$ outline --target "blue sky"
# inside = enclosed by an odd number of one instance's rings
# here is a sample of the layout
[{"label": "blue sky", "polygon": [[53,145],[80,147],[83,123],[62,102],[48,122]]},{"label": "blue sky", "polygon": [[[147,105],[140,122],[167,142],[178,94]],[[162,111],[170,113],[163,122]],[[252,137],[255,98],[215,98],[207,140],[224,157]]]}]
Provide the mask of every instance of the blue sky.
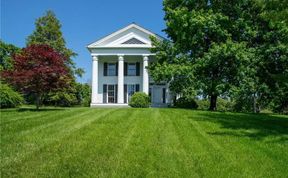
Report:
[{"label": "blue sky", "polygon": [[164,15],[162,8],[162,0],[1,0],[1,39],[7,43],[11,43],[20,47],[25,47],[25,41],[27,36],[31,34],[35,27],[34,23],[37,18],[44,15],[46,10],[53,10],[62,24],[62,31],[68,47],[79,55],[74,59],[78,67],[84,68],[86,72],[83,77],[77,80],[81,82],[88,82],[91,78],[91,57],[85,46],[90,43],[133,22],[134,22],[160,35],[165,36],[165,35],[162,31],[165,27],[165,23],[163,19]]}]

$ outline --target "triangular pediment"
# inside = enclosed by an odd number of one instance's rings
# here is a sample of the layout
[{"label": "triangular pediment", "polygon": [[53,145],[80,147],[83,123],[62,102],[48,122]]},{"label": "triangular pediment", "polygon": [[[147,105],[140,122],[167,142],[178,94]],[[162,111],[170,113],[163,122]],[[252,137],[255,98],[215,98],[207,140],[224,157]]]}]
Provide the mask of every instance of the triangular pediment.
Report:
[{"label": "triangular pediment", "polygon": [[137,47],[142,48],[152,48],[151,43],[150,36],[155,36],[156,38],[163,39],[163,38],[155,34],[150,31],[143,28],[133,23],[103,38],[102,38],[95,42],[88,45],[88,49],[99,48],[113,48],[117,47],[122,48],[120,47],[127,48],[133,48]]},{"label": "triangular pediment", "polygon": [[147,44],[143,42],[142,41],[137,39],[133,37],[133,38],[130,39],[122,43],[123,44]]}]

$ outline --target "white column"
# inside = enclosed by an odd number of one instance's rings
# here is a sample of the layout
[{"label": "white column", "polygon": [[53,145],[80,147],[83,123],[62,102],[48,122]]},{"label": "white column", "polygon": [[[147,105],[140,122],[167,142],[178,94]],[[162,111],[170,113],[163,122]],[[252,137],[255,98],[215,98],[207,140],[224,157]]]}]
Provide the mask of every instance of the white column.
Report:
[{"label": "white column", "polygon": [[98,90],[98,57],[97,55],[93,55],[92,58],[93,58],[92,65],[92,93],[91,104],[94,104],[98,102],[97,100]]},{"label": "white column", "polygon": [[124,60],[123,55],[118,55],[118,95],[117,102],[121,104],[124,103]]},{"label": "white column", "polygon": [[148,57],[147,55],[143,55],[143,81],[142,85],[144,94],[145,92],[148,96],[149,92],[149,83],[148,68],[147,70],[148,64]]}]

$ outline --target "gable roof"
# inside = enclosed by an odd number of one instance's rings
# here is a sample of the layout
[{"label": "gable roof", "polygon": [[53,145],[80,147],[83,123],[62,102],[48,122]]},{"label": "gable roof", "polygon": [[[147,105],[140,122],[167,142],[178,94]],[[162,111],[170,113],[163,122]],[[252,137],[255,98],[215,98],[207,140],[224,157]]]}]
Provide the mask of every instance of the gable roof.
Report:
[{"label": "gable roof", "polygon": [[151,42],[149,38],[149,36],[154,36],[160,40],[163,40],[164,38],[140,26],[134,23],[131,24],[123,28],[104,37],[92,43],[87,46],[88,49],[99,48],[136,48],[134,47],[141,48],[151,48]]}]

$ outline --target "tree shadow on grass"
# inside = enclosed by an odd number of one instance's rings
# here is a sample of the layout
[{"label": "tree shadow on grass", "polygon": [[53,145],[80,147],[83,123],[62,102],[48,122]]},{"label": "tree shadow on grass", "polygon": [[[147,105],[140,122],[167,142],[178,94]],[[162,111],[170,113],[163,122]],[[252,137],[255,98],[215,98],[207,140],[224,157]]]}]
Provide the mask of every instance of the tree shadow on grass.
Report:
[{"label": "tree shadow on grass", "polygon": [[21,108],[5,109],[1,109],[0,112],[4,113],[15,112],[28,112],[26,111],[33,112],[43,112],[58,111],[62,111],[68,109],[66,108],[57,108],[47,107],[39,108],[39,110],[35,109],[37,108],[27,107],[21,107]]},{"label": "tree shadow on grass", "polygon": [[38,110],[35,108],[20,108],[16,110],[19,112],[24,112],[28,111],[33,112],[41,112],[46,111],[44,112],[55,111],[62,111],[67,109],[63,108],[39,108]]},{"label": "tree shadow on grass", "polygon": [[206,133],[217,136],[228,136],[243,137],[247,137],[253,139],[259,140],[270,137],[268,142],[275,142],[288,143],[288,117],[279,117],[271,115],[263,114],[254,114],[232,113],[225,113],[213,112],[209,113],[205,112],[197,113],[198,117],[191,117],[192,120],[203,122],[210,122],[220,124],[220,128],[224,130],[209,132]]}]

